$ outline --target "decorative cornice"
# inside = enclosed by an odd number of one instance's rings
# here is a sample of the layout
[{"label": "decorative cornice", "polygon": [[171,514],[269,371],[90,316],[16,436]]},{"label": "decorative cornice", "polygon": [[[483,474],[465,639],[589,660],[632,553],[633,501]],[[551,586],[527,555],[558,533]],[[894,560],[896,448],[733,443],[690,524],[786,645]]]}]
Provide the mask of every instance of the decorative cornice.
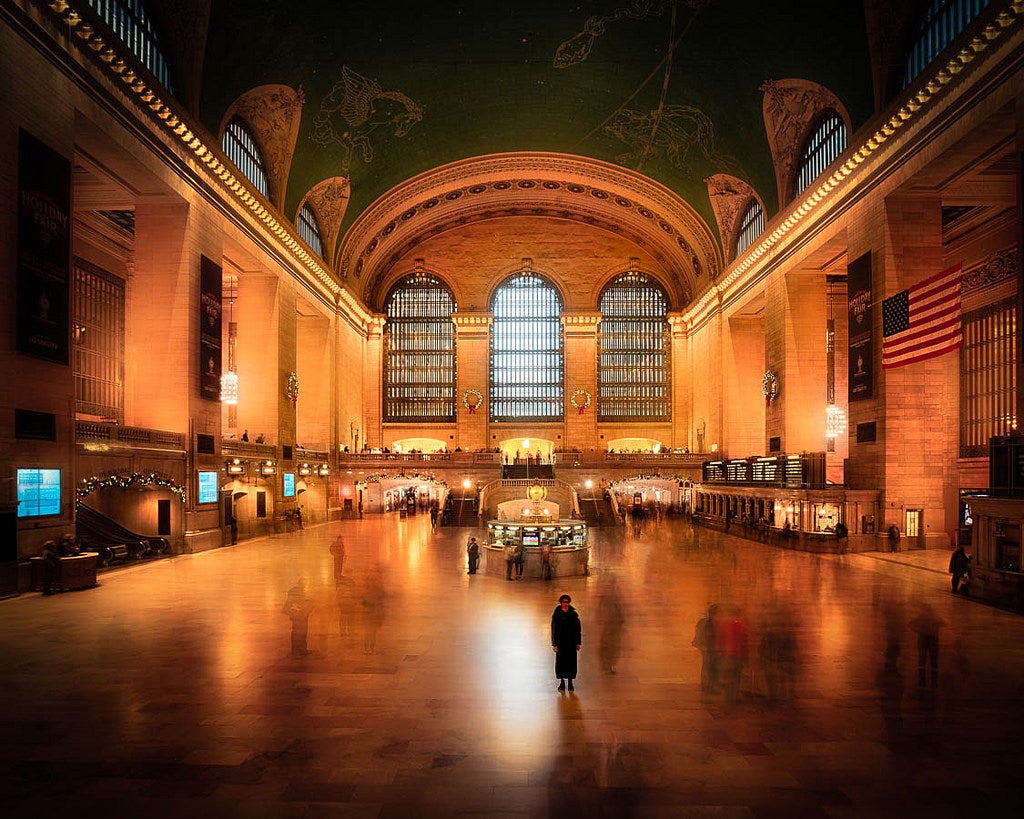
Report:
[{"label": "decorative cornice", "polygon": [[1019,249],[1013,248],[992,254],[977,265],[964,272],[962,283],[962,287],[965,292],[991,286],[1005,280],[1012,278],[1016,275],[1018,267]]},{"label": "decorative cornice", "polygon": [[342,288],[285,223],[265,205],[262,197],[234,175],[231,164],[216,145],[208,144],[189,124],[189,116],[176,108],[173,99],[165,102],[159,95],[163,91],[154,86],[131,64],[120,56],[114,45],[110,44],[65,0],[44,0],[61,27],[80,40],[83,50],[94,55],[99,65],[111,78],[120,81],[129,97],[149,121],[157,126],[158,130],[186,149],[198,163],[195,167],[201,172],[204,165],[209,179],[234,201],[251,214],[295,263],[297,269],[304,269],[335,299]]},{"label": "decorative cornice", "polygon": [[707,290],[684,314],[691,327],[704,321],[742,277],[758,265],[811,216],[817,216],[833,203],[853,181],[850,177],[864,169],[860,167],[879,150],[883,144],[908,125],[919,120],[938,103],[956,75],[1003,36],[1006,31],[1019,23],[1024,13],[1024,0],[1012,0],[1006,9],[996,14],[994,20],[983,28],[981,34],[974,37],[940,68],[920,83],[920,87],[888,119],[857,146],[848,148],[844,155],[846,159],[822,182],[804,192],[802,198],[791,205],[788,214],[781,214],[773,220],[774,228],[737,260],[719,282]]}]

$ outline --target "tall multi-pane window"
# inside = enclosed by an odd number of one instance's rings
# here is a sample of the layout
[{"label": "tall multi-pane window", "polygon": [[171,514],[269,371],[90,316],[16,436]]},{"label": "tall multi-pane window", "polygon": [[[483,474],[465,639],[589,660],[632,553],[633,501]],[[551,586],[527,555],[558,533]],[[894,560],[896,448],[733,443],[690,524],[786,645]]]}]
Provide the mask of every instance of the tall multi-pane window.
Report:
[{"label": "tall multi-pane window", "polygon": [[600,300],[601,321],[598,339],[598,419],[606,421],[666,421],[671,419],[670,384],[670,343],[667,319],[668,302],[663,290],[642,273],[628,272],[615,279],[605,290]]},{"label": "tall multi-pane window", "polygon": [[255,187],[264,196],[269,198],[269,185],[262,156],[251,133],[241,120],[234,118],[228,122],[223,136],[222,147],[225,153],[238,169]]},{"label": "tall multi-pane window", "polygon": [[564,407],[563,371],[563,337],[560,317],[562,306],[559,294],[549,282],[532,272],[522,272],[507,280],[495,293],[492,304],[493,319],[491,335],[490,366],[490,419],[496,422],[553,421],[562,418]]},{"label": "tall multi-pane window", "polygon": [[124,387],[125,291],[123,280],[76,257],[74,261],[73,344],[76,411],[115,420],[121,424],[124,419]]},{"label": "tall multi-pane window", "polygon": [[104,23],[133,53],[153,76],[158,81],[168,90],[173,91],[168,62],[160,36],[152,20],[148,15],[144,3],[139,0],[88,0],[89,4]]},{"label": "tall multi-pane window", "polygon": [[303,239],[319,256],[324,257],[323,248],[319,226],[315,214],[309,204],[304,204],[299,212],[297,220],[297,229],[299,234]]},{"label": "tall multi-pane window", "polygon": [[834,111],[827,114],[812,134],[801,153],[797,171],[795,195],[801,194],[846,148],[847,136],[845,124],[840,116]]},{"label": "tall multi-pane window", "polygon": [[923,15],[917,35],[908,53],[904,78],[904,87],[908,86],[929,66],[938,54],[979,15],[984,8],[988,6],[988,0],[931,0]]},{"label": "tall multi-pane window", "polygon": [[745,209],[741,218],[736,247],[736,257],[741,254],[763,233],[765,220],[763,209],[757,200],[753,199]]},{"label": "tall multi-pane window", "polygon": [[456,415],[456,361],[454,328],[452,317],[456,304],[450,291],[437,279],[425,273],[416,273],[399,282],[390,292],[385,303],[383,390],[384,420],[388,422],[454,422]]},{"label": "tall multi-pane window", "polygon": [[961,411],[960,434],[960,457],[980,457],[988,454],[989,439],[994,436],[1008,435],[1015,429],[1017,416],[1015,403],[1016,387],[1016,306],[1012,298],[966,314],[963,318],[963,343],[960,353],[960,401]]}]

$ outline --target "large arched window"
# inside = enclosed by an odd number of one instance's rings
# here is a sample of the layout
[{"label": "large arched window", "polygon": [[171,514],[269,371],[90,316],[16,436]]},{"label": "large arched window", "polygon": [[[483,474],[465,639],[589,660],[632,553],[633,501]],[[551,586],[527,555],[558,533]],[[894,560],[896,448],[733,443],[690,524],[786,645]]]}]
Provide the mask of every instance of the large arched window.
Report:
[{"label": "large arched window", "polygon": [[457,307],[452,294],[439,280],[428,274],[418,272],[397,283],[390,292],[385,303],[383,386],[383,413],[385,422],[423,422],[454,421],[456,416],[456,372],[454,327],[451,316]]},{"label": "large arched window", "polygon": [[173,91],[168,62],[160,36],[147,12],[143,0],[88,0],[89,4],[107,27],[130,49],[157,81],[169,90]]},{"label": "large arched window", "polygon": [[608,421],[667,421],[671,419],[670,382],[670,350],[667,318],[668,302],[663,290],[642,273],[627,272],[614,280],[603,292],[599,305],[602,316],[599,330],[598,403],[598,419]]},{"label": "large arched window", "polygon": [[846,128],[843,119],[833,110],[822,119],[802,150],[798,166],[794,195],[798,196],[845,150],[847,142]]},{"label": "large arched window", "polygon": [[319,226],[315,214],[309,204],[307,203],[303,205],[298,214],[297,221],[297,229],[299,234],[306,243],[320,256],[325,259]]},{"label": "large arched window", "polygon": [[269,185],[262,156],[251,133],[242,121],[234,117],[226,126],[222,142],[222,147],[225,153],[238,169],[254,186],[264,197],[269,197]]},{"label": "large arched window", "polygon": [[737,239],[735,256],[739,256],[760,236],[764,229],[765,219],[763,210],[760,204],[756,199],[752,199],[744,211],[740,223]]},{"label": "large arched window", "polygon": [[910,85],[932,62],[939,53],[944,49],[989,5],[988,0],[931,0],[923,14],[916,37],[910,48],[907,58],[904,76],[904,87]]},{"label": "large arched window", "polygon": [[490,419],[497,422],[554,421],[563,417],[564,401],[563,376],[563,339],[560,315],[562,306],[559,294],[551,284],[536,274],[524,271],[509,279],[496,291],[492,303],[493,320],[491,336],[490,367]]}]

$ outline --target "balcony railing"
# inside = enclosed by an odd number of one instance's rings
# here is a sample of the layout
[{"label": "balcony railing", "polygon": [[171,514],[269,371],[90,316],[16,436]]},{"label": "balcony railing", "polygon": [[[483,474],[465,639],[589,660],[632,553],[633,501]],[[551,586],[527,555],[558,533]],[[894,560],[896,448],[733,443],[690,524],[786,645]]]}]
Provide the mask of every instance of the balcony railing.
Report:
[{"label": "balcony railing", "polygon": [[80,444],[101,443],[129,448],[146,448],[177,452],[185,452],[185,434],[161,430],[119,425],[115,423],[77,420],[75,428],[76,442]]}]

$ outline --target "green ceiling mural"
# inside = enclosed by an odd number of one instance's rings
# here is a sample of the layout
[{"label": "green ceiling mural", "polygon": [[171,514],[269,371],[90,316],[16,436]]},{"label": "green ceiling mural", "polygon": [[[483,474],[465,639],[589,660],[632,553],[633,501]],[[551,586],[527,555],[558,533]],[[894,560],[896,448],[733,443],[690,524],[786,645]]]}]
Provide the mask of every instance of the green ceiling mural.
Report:
[{"label": "green ceiling mural", "polygon": [[213,3],[201,112],[204,122],[215,133],[228,106],[247,89],[274,82],[303,88],[306,100],[286,197],[286,213],[291,216],[305,192],[325,177],[349,176],[351,196],[346,225],[384,191],[415,174],[465,157],[519,150],[567,152],[616,163],[648,175],[681,195],[715,228],[704,179],[714,173],[730,173],[748,181],[763,197],[771,214],[777,209],[775,180],[763,123],[761,86],[766,79],[802,78],[825,85],[842,100],[857,127],[871,112],[870,74],[861,2],[842,0],[827,4],[649,0],[590,2],[403,2],[343,3],[321,0],[287,3],[264,0],[222,0]]}]

